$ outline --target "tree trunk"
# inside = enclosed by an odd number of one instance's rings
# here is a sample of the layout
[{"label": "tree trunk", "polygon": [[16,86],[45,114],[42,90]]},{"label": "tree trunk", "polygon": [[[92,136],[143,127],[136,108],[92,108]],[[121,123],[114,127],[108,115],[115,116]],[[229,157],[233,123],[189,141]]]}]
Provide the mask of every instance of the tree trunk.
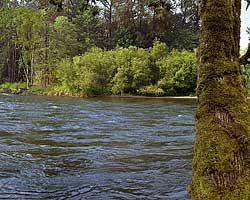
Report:
[{"label": "tree trunk", "polygon": [[42,81],[41,85],[44,87],[47,87],[49,84],[49,63],[48,58],[49,60],[48,56],[49,52],[49,38],[48,34],[49,30],[49,27],[46,27],[45,40],[45,50],[44,61],[44,65],[42,71]]},{"label": "tree trunk", "polygon": [[43,87],[47,87],[49,84],[49,51],[50,47],[49,43],[49,12],[48,10],[49,4],[48,0],[45,1],[46,14],[45,31],[44,36],[45,50],[44,55],[44,65],[42,71],[42,77],[41,84]]},{"label": "tree trunk", "polygon": [[108,39],[108,43],[110,50],[112,47],[112,42],[113,38],[111,37],[113,36],[112,31],[113,30],[112,23],[112,14],[113,4],[112,0],[110,1],[109,10],[109,17],[108,21],[109,19],[108,26],[108,33],[109,31]]},{"label": "tree trunk", "polygon": [[194,150],[192,181],[188,189],[193,200],[229,200],[250,199],[250,112],[246,97],[245,81],[242,75],[239,63],[240,18],[241,4],[241,0],[202,0],[200,6],[200,15],[202,20],[201,37],[199,55],[198,84],[197,86],[198,106],[196,116],[196,138]]},{"label": "tree trunk", "polygon": [[31,55],[31,62],[30,71],[31,69],[30,76],[30,85],[32,86],[34,82],[34,72],[35,58],[35,48],[33,45]]}]

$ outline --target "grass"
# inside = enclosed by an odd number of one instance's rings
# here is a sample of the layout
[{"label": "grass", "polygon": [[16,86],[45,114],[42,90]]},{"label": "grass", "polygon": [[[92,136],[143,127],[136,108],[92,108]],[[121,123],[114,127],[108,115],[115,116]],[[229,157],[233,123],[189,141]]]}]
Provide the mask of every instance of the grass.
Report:
[{"label": "grass", "polygon": [[10,83],[6,82],[6,83],[0,85],[0,90],[6,89],[10,89],[10,90],[14,91],[19,88],[26,88],[26,83],[21,82],[15,83]]}]

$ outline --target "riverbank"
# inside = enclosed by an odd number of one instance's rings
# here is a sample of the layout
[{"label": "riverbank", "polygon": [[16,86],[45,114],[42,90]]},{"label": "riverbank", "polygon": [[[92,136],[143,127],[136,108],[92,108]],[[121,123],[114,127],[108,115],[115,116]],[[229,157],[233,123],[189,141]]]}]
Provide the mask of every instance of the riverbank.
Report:
[{"label": "riverbank", "polygon": [[91,95],[87,96],[85,95],[73,94],[62,92],[60,92],[54,91],[49,88],[45,89],[45,88],[36,87],[32,87],[29,89],[23,88],[19,88],[16,84],[14,88],[13,84],[11,87],[5,88],[0,88],[0,93],[10,94],[23,95],[28,95],[47,96],[64,97],[68,97],[87,98],[103,98],[130,99],[195,99],[198,97],[194,96],[148,96],[126,95]]},{"label": "riverbank", "polygon": [[28,95],[45,96],[66,97],[88,98],[114,98],[119,99],[117,98],[128,99],[196,99],[196,97],[194,96],[151,96],[135,95],[131,94],[119,95],[106,94],[94,95],[90,95],[75,93],[68,92],[63,89],[60,87],[56,86],[52,87],[52,86],[48,87],[32,86],[28,89],[26,87],[26,83],[21,82],[15,83],[7,83],[9,82],[0,85],[0,93],[12,94],[21,95]]},{"label": "riverbank", "polygon": [[124,98],[131,99],[129,98],[134,99],[197,99],[197,97],[195,96],[164,96],[160,97],[144,96],[126,96],[112,95],[108,95],[106,96],[96,96],[99,98]]}]

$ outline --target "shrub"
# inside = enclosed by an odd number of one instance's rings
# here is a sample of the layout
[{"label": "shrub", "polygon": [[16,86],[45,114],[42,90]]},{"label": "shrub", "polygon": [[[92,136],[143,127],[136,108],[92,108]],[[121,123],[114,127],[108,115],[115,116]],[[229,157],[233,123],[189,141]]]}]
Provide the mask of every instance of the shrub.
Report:
[{"label": "shrub", "polygon": [[151,85],[149,86],[145,86],[145,87],[138,90],[138,94],[148,96],[155,96],[159,97],[160,96],[164,96],[165,92],[163,91],[164,90],[156,86]]},{"label": "shrub", "polygon": [[196,87],[197,71],[197,63],[195,53],[184,50],[180,51],[173,50],[168,56],[156,62],[160,69],[160,75],[161,79],[158,82],[158,86],[163,89],[166,93],[168,95],[189,95],[190,93],[194,93]]},{"label": "shrub", "polygon": [[112,92],[115,94],[119,94],[130,93],[135,94],[138,89],[142,87],[150,84],[152,80],[152,72],[150,64],[151,64],[149,51],[144,49],[131,46],[128,48],[120,48],[116,50],[116,54],[115,55],[117,67],[117,72],[114,77],[112,81]]},{"label": "shrub", "polygon": [[59,85],[63,92],[81,95],[116,94],[136,94],[152,96],[175,95],[187,95],[194,92],[196,85],[196,62],[195,53],[183,50],[184,51],[178,51],[174,50],[170,53],[169,53],[165,44],[156,42],[153,48],[149,49],[144,49],[131,46],[127,48],[119,48],[109,51],[105,51],[99,48],[92,48],[82,56],[77,56],[72,59],[67,58],[60,61],[55,72],[57,80],[57,85]]}]

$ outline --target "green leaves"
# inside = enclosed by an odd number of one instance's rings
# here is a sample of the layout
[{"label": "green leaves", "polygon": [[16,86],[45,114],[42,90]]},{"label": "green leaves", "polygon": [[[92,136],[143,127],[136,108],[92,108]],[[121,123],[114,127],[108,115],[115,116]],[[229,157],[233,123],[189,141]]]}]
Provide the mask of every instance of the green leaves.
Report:
[{"label": "green leaves", "polygon": [[161,78],[158,83],[158,87],[163,88],[167,95],[185,95],[194,94],[196,86],[197,70],[196,58],[195,53],[184,50],[181,51],[173,50],[168,56],[156,62],[160,69],[160,74]]},{"label": "green leaves", "polygon": [[109,51],[105,51],[99,48],[92,48],[82,56],[77,56],[72,59],[74,60],[66,59],[61,61],[56,70],[57,84],[62,85],[66,92],[77,93],[83,95],[113,94],[122,95],[128,94],[139,95],[157,96],[170,95],[188,95],[194,93],[196,84],[196,60],[194,52],[184,51],[178,51],[174,50],[170,52],[164,43],[156,42],[153,48],[149,49],[144,49],[131,46],[127,48],[119,48]]},{"label": "green leaves", "polygon": [[63,16],[58,16],[55,20],[55,21],[51,30],[50,37],[50,58],[52,63],[57,63],[60,59],[70,57],[77,55],[80,45],[77,40],[77,33],[75,24],[69,21],[67,17]]},{"label": "green leaves", "polygon": [[118,67],[117,72],[114,77],[112,82],[113,84],[112,88],[112,92],[116,94],[120,94],[129,93],[136,94],[136,91],[140,89],[142,87],[147,85],[151,83],[152,77],[152,72],[150,66],[151,63],[149,51],[146,50],[141,48],[138,48],[131,46],[128,48],[121,48],[116,50],[117,52],[116,59],[117,69]]}]

